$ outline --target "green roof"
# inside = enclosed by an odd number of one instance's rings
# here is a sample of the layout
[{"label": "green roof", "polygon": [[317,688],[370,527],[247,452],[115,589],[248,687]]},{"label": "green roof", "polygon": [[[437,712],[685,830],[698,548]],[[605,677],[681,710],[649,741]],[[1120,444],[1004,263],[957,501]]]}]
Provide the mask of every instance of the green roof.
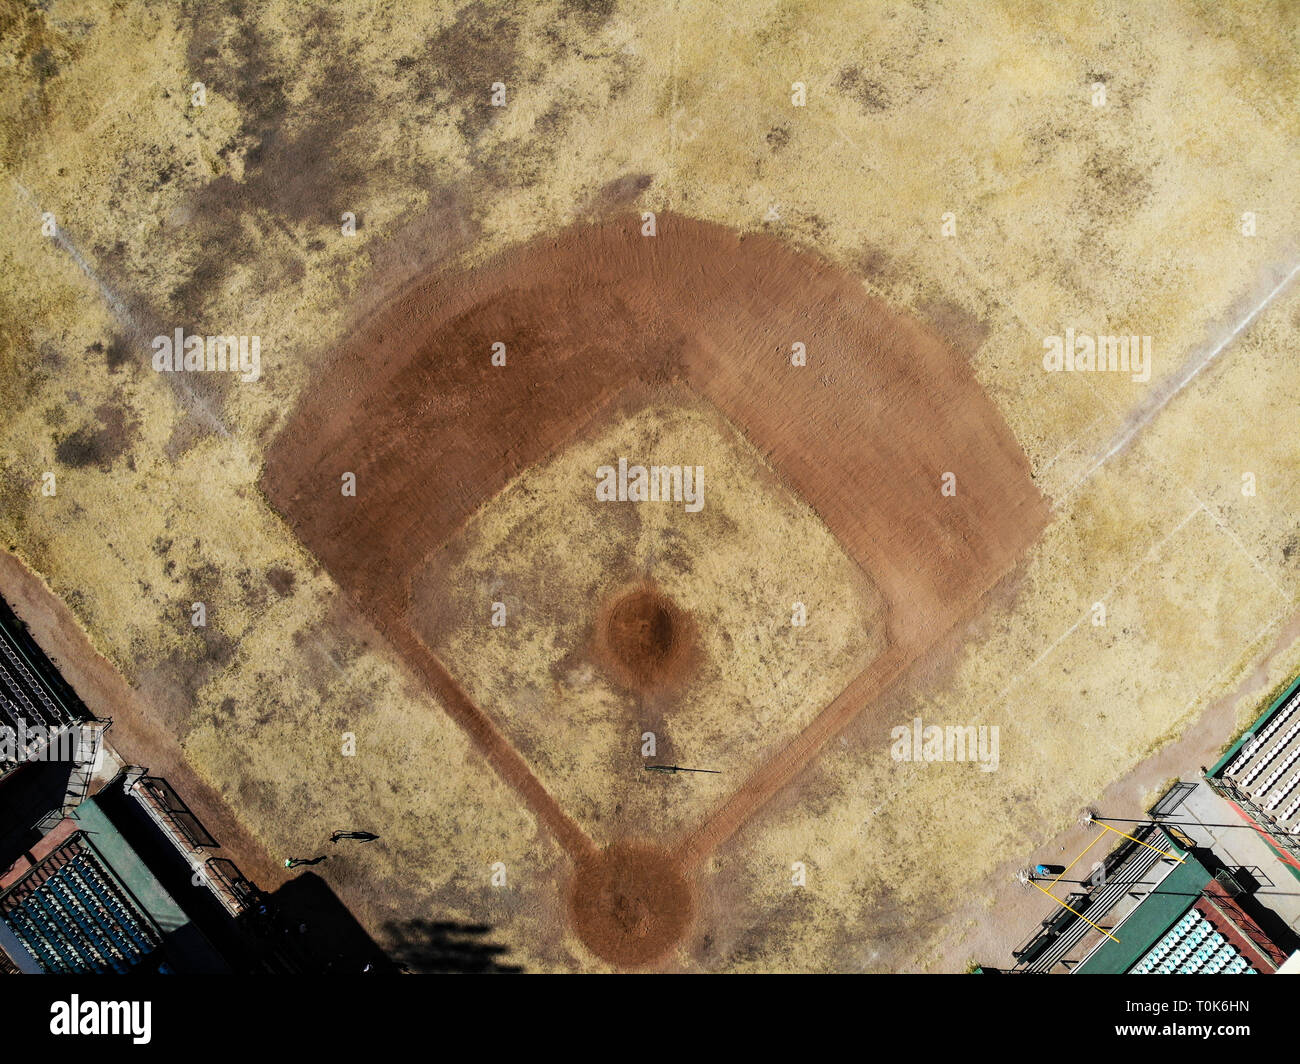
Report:
[{"label": "green roof", "polygon": [[229,971],[229,967],[172,894],[165,889],[139,854],[135,851],[100,807],[96,797],[81,803],[73,814],[86,838],[109,871],[144,910],[161,931],[166,956],[176,971],[204,973]]},{"label": "green roof", "polygon": [[85,832],[92,847],[109,868],[165,935],[190,923],[190,919],[98,807],[93,798],[82,803],[75,814],[81,830]]},{"label": "green roof", "polygon": [[[1152,947],[1195,903],[1212,877],[1208,869],[1189,853],[1183,854],[1184,862],[1169,873],[1157,887],[1148,895],[1119,927],[1111,929],[1118,942],[1107,939],[1075,970],[1075,974],[1122,974],[1138,962]],[[1170,852],[1177,854],[1182,850],[1163,829],[1160,836],[1167,841]]]}]

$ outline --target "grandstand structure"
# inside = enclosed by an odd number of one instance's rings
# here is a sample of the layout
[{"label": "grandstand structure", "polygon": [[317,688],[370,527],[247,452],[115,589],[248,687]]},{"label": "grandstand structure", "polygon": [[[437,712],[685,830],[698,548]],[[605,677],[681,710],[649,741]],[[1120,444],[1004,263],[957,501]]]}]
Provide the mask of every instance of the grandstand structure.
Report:
[{"label": "grandstand structure", "polygon": [[[1170,862],[1161,863],[1161,855],[1154,849],[1133,843],[1124,843],[1106,863],[1105,882],[1094,889],[1071,893],[1057,910],[1049,915],[1026,944],[1012,954],[1017,962],[1015,970],[1030,973],[1044,973],[1057,969],[1070,970],[1080,957],[1081,945],[1095,930],[1093,925],[1102,921],[1104,915],[1115,913],[1125,900],[1157,885],[1170,870]],[[1139,832],[1138,838],[1147,841],[1144,833]]]},{"label": "grandstand structure", "polygon": [[1244,889],[1227,868],[1217,867],[1213,855],[1190,846],[1181,832],[1148,822],[1106,858],[1103,875],[1092,876],[1083,889],[1069,895],[1022,946],[1013,952],[1015,974],[1271,974],[1287,961],[1288,951],[1260,924]]},{"label": "grandstand structure", "polygon": [[1300,677],[1297,677],[1205,776],[1207,784],[1235,809],[1244,821],[1256,829],[1270,848],[1296,878],[1300,880]]},{"label": "grandstand structure", "polygon": [[104,736],[111,721],[96,719],[6,603],[0,599],[0,726],[23,738],[7,760],[0,756],[0,974],[75,974],[376,971],[395,968],[320,878],[307,873],[268,895],[246,877],[169,781],[141,767],[126,765]]},{"label": "grandstand structure", "polygon": [[9,744],[0,744],[0,782],[29,764],[58,760],[70,763],[71,772],[61,812],[66,813],[86,796],[108,722],[97,719],[68,686],[7,604],[0,598],[0,725],[15,747],[9,750]]},{"label": "grandstand structure", "polygon": [[1209,919],[1193,906],[1172,929],[1163,935],[1131,970],[1129,974],[1259,974],[1258,961],[1242,950]]},{"label": "grandstand structure", "polygon": [[222,971],[230,968],[193,916],[234,955],[240,955],[238,936],[228,923],[248,908],[259,893],[230,860],[212,854],[220,847],[166,781],[139,769],[106,778],[120,763],[105,742],[109,721],[98,719],[71,688],[10,607],[0,599],[0,857],[0,971],[61,974],[121,973],[137,971]]},{"label": "grandstand structure", "polygon": [[45,971],[54,974],[128,972],[158,948],[162,940],[162,932],[98,854],[86,833],[77,831],[25,874],[0,901],[0,915]]},{"label": "grandstand structure", "polygon": [[132,846],[96,796],[83,802],[75,814],[47,833],[0,876],[0,918],[26,955],[10,961],[34,960],[40,971],[50,974],[123,974],[136,971],[215,973],[231,969],[191,917],[192,899],[184,898],[185,906],[160,881],[144,857]]},{"label": "grandstand structure", "polygon": [[1117,940],[1105,938],[1071,970],[1076,974],[1273,974],[1285,963],[1289,952],[1271,937],[1245,907],[1243,890],[1227,871],[1214,872],[1196,856],[1196,851],[1187,851],[1182,862],[1124,918],[1109,929]]}]

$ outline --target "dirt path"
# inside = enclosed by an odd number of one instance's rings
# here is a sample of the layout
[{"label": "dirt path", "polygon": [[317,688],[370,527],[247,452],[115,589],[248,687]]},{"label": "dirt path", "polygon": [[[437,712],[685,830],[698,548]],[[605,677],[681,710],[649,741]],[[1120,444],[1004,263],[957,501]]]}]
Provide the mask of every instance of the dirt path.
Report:
[{"label": "dirt path", "polygon": [[732,836],[776,793],[786,786],[817,757],[829,741],[842,730],[894,680],[903,672],[912,654],[892,645],[877,658],[846,687],[844,691],[825,707],[811,723],[780,751],[751,775],[726,803],[689,834],[678,851],[678,858],[687,868],[696,865]]},{"label": "dirt path", "polygon": [[[1051,517],[1017,444],[968,366],[921,326],[869,296],[855,276],[772,238],[664,213],[655,238],[644,238],[635,216],[574,228],[504,254],[471,273],[435,273],[393,300],[352,332],[327,371],[311,387],[269,450],[262,483],[267,498],[346,592],[439,692],[451,712],[548,824],[557,825],[572,852],[586,840],[492,724],[412,632],[407,588],[447,538],[518,473],[552,453],[619,393],[688,384],[747,436],[796,496],[809,504],[889,600],[888,635],[907,655],[891,654],[857,680],[687,843],[687,854],[706,854],[784,785],[902,668],[968,613],[1017,560]],[[355,476],[356,496],[343,495],[339,486],[344,471]],[[505,363],[491,364],[493,345],[504,345]],[[795,347],[812,356],[805,366],[793,361]]]},{"label": "dirt path", "polygon": [[165,777],[220,843],[220,856],[233,860],[244,874],[264,889],[273,890],[288,878],[280,862],[270,855],[235,816],[223,797],[193,772],[177,740],[158,729],[159,714],[142,701],[143,697],[129,686],[113,665],[97,652],[65,603],[14,555],[0,551],[0,593],[28,627],[31,634],[93,714],[113,719],[106,740],[127,763],[147,767],[151,774]]},{"label": "dirt path", "polygon": [[545,788],[523,758],[487,715],[459,685],[433,653],[411,634],[404,624],[391,622],[380,627],[394,648],[408,665],[425,679],[447,713],[468,735],[502,779],[515,789],[577,864],[594,857],[597,851],[594,843]]},{"label": "dirt path", "polygon": [[[388,601],[394,611],[406,610],[405,590],[416,569],[513,477],[554,452],[597,411],[630,388],[659,389],[683,382],[717,408],[765,456],[795,495],[809,504],[891,601],[890,633],[899,640],[945,631],[996,583],[1049,522],[1051,514],[1029,475],[1028,461],[968,365],[925,328],[865,293],[860,280],[813,255],[763,235],[744,235],[698,220],[664,214],[654,239],[643,238],[636,218],[574,228],[509,252],[470,273],[437,273],[396,298],[347,337],[327,370],[310,387],[268,452],[262,485],[268,500],[330,572],[360,602]],[[355,474],[356,497],[341,495],[340,476]],[[504,345],[505,365],[490,362],[494,344]],[[792,365],[792,346],[804,349],[807,365]]]}]

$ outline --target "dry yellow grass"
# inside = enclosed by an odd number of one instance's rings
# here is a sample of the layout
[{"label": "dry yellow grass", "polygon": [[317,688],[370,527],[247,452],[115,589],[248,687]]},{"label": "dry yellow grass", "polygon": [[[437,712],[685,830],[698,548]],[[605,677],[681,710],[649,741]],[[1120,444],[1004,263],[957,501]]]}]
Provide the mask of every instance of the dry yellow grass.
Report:
[{"label": "dry yellow grass", "polygon": [[[1212,349],[1296,256],[1297,14],[1283,4],[1250,10],[1187,1],[1099,13],[1095,4],[644,3],[584,15],[566,6],[344,4],[308,17],[284,2],[257,6],[245,34],[231,17],[183,17],[178,4],[6,6],[0,49],[7,75],[0,90],[0,199],[11,222],[0,237],[0,532],[72,605],[99,647],[153,697],[195,764],[274,850],[362,813],[386,832],[377,864],[338,887],[369,923],[432,912],[490,922],[518,961],[537,967],[581,967],[590,959],[557,936],[560,869],[554,848],[426,695],[336,612],[331,588],[256,492],[261,451],[355,308],[415,271],[459,256],[471,262],[621,198],[637,200],[744,228],[770,227],[860,271],[870,288],[932,322],[966,352],[1030,459],[1059,517],[1028,558],[1016,598],[995,603],[941,678],[891,703],[894,718],[1001,724],[1001,769],[892,763],[883,734],[851,734],[716,859],[711,913],[723,932],[681,962],[715,969],[924,966],[965,932],[938,919],[1004,861],[1031,849],[1253,667],[1293,611],[1300,565],[1294,534],[1300,296],[1283,294],[1117,456],[1081,481],[1135,408],[1198,351]],[[255,385],[178,387],[148,370],[144,338],[174,327],[262,335],[265,377]],[[1066,328],[1153,336],[1153,380],[1043,373],[1042,338]],[[494,859],[519,868],[513,901],[485,886]],[[619,744],[592,704],[592,761]],[[510,104],[495,116],[484,105],[492,81],[508,83]],[[357,761],[335,758],[343,729],[364,737]],[[188,604],[209,602],[209,636],[188,628]],[[1285,647],[1270,667],[1279,675],[1300,666],[1300,647]],[[66,242],[41,237],[41,211],[54,212]],[[808,862],[809,887],[790,887],[791,861]],[[268,588],[270,569],[293,575],[288,595]],[[57,497],[38,494],[44,470],[58,473]],[[207,83],[207,107],[189,105],[194,81]],[[338,228],[347,210],[362,219],[355,238]],[[1258,212],[1258,235],[1242,236],[1243,211]],[[1107,626],[1090,624],[1092,602],[1107,602]],[[807,107],[790,106],[794,81],[807,85]],[[1258,494],[1242,495],[1242,473],[1255,473]]]}]

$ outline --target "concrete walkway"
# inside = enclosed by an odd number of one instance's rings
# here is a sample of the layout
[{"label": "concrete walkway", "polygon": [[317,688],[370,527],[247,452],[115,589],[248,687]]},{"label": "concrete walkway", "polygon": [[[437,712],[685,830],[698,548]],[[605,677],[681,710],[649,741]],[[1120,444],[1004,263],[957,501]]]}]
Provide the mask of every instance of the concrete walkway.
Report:
[{"label": "concrete walkway", "polygon": [[1277,913],[1293,930],[1300,934],[1300,883],[1275,856],[1253,827],[1248,825],[1232,807],[1216,794],[1202,781],[1196,780],[1197,787],[1164,822],[1179,827],[1200,846],[1213,850],[1224,864],[1233,869],[1245,867],[1262,886],[1254,895],[1260,903]]}]

